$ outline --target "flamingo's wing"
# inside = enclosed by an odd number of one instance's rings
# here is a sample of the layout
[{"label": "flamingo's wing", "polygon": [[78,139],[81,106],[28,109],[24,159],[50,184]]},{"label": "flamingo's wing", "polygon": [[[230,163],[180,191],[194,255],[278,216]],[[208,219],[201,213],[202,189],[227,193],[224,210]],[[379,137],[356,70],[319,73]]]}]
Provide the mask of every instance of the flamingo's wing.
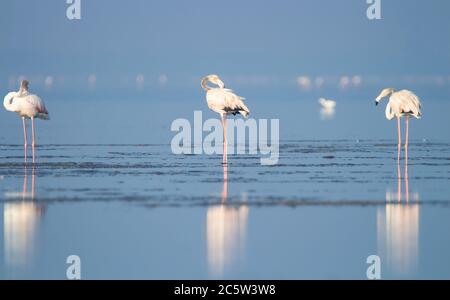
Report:
[{"label": "flamingo's wing", "polygon": [[35,107],[40,114],[44,114],[48,115],[48,112],[43,101],[36,95],[29,95],[25,97],[24,100],[30,104]]},{"label": "flamingo's wing", "polygon": [[220,113],[234,113],[232,114],[240,113],[246,117],[249,113],[249,110],[243,102],[244,98],[234,94],[232,90],[226,89],[216,88],[218,89],[212,89],[208,91],[207,95],[207,99],[208,107],[214,111]]},{"label": "flamingo's wing", "polygon": [[421,103],[417,95],[416,95],[410,91],[406,90],[403,90],[399,92],[394,94],[393,96],[396,100],[396,101],[399,105],[400,111],[401,113],[410,114],[416,117],[416,118],[420,118],[421,116]]}]

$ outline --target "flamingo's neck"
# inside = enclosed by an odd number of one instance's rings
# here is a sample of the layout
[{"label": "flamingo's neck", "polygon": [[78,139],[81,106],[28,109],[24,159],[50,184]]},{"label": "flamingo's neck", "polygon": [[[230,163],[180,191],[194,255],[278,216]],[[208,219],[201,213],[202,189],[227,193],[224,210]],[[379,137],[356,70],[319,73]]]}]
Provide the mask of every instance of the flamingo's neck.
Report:
[{"label": "flamingo's neck", "polygon": [[30,95],[29,91],[27,90],[29,89],[22,89],[22,88],[16,93],[16,97],[25,97]]},{"label": "flamingo's neck", "polygon": [[21,83],[19,92],[20,94],[24,94],[28,93],[28,85],[29,85],[28,81],[24,80]]},{"label": "flamingo's neck", "polygon": [[212,88],[207,85],[208,79],[208,77],[204,77],[202,80],[201,84],[202,88],[206,91],[208,91]]},{"label": "flamingo's neck", "polygon": [[29,92],[28,93],[28,89],[27,87],[23,87],[23,86],[19,89],[18,94],[19,97],[23,96],[26,96]]},{"label": "flamingo's neck", "polygon": [[10,93],[4,98],[4,103],[3,103],[6,110],[14,112],[16,111],[16,103],[14,102],[14,98],[16,95],[16,93],[14,92]]}]

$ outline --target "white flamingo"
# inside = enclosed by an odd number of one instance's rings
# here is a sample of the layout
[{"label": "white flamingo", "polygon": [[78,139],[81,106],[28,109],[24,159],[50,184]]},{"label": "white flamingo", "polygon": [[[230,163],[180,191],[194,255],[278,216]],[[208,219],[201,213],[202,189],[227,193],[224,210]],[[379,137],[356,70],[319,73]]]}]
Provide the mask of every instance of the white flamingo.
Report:
[{"label": "white flamingo", "polygon": [[324,98],[320,98],[319,101],[318,101],[322,108],[327,109],[334,109],[336,106],[336,101],[332,100],[328,100]]},{"label": "white flamingo", "polygon": [[[206,91],[207,104],[210,109],[220,114],[223,128],[224,141],[223,148],[223,163],[227,165],[227,115],[233,115],[240,114],[247,118],[249,114],[249,110],[243,102],[244,98],[234,94],[232,90],[226,89],[224,84],[220,78],[216,75],[208,75],[202,79],[201,84],[202,88]],[[217,88],[208,87],[207,83],[208,81],[218,86]]]},{"label": "white flamingo", "polygon": [[320,98],[319,101],[318,101],[321,107],[320,114],[323,120],[330,119],[334,116],[335,112],[336,105],[336,101],[332,100],[328,100],[324,98]]},{"label": "white flamingo", "polygon": [[32,127],[32,144],[33,164],[35,161],[35,118],[46,120],[49,120],[49,115],[43,101],[36,95],[29,93],[29,82],[26,80],[22,80],[20,88],[18,92],[11,92],[6,95],[4,99],[4,105],[5,109],[9,111],[16,112],[22,119],[24,134],[25,162],[27,158],[27,138],[26,119],[31,119]]},{"label": "white flamingo", "polygon": [[413,92],[406,90],[402,90],[397,92],[392,88],[385,88],[376,99],[376,105],[378,105],[383,98],[390,96],[389,101],[386,108],[386,117],[389,121],[396,117],[398,125],[398,160],[400,159],[401,143],[401,129],[400,118],[405,116],[406,122],[405,154],[407,159],[408,152],[409,134],[409,120],[410,116],[420,119],[422,115],[421,110],[421,103],[418,97]]}]

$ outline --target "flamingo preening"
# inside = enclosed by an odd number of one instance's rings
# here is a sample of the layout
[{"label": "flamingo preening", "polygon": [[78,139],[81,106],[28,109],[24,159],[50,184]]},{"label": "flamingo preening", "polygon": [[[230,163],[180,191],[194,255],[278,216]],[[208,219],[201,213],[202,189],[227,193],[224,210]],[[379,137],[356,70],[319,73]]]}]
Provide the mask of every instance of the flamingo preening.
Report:
[{"label": "flamingo preening", "polygon": [[398,125],[398,160],[400,160],[401,142],[401,129],[400,118],[405,116],[406,122],[405,154],[406,160],[408,155],[409,129],[409,120],[410,116],[420,119],[422,115],[421,110],[421,103],[418,97],[413,92],[406,90],[402,90],[397,92],[392,88],[384,89],[376,99],[376,105],[378,105],[383,98],[390,96],[389,101],[386,108],[386,117],[389,121],[396,117]]},{"label": "flamingo preening", "polygon": [[6,95],[4,99],[4,105],[5,109],[9,111],[16,112],[22,119],[24,135],[25,163],[27,159],[27,144],[28,146],[27,138],[26,119],[31,119],[32,127],[32,147],[33,163],[35,163],[35,118],[46,120],[49,120],[49,114],[47,110],[43,101],[36,95],[29,93],[29,82],[26,80],[22,80],[20,88],[18,92],[11,92]]},{"label": "flamingo preening", "polygon": [[[202,79],[201,84],[202,88],[206,91],[207,106],[215,112],[220,114],[223,128],[224,143],[223,146],[223,163],[227,165],[227,115],[233,115],[240,114],[247,118],[249,114],[249,110],[243,102],[244,98],[234,94],[232,90],[226,89],[224,84],[220,78],[216,75],[208,75]],[[207,84],[208,81],[218,86],[215,88],[209,87]]]}]

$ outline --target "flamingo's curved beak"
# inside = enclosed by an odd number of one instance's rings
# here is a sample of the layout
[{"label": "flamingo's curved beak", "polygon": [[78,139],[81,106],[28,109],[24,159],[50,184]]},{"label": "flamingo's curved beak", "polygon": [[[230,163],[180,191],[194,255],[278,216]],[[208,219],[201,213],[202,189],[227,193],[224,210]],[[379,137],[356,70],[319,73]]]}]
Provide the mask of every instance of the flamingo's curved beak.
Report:
[{"label": "flamingo's curved beak", "polygon": [[378,106],[379,102],[377,101],[375,101],[375,105]]}]

